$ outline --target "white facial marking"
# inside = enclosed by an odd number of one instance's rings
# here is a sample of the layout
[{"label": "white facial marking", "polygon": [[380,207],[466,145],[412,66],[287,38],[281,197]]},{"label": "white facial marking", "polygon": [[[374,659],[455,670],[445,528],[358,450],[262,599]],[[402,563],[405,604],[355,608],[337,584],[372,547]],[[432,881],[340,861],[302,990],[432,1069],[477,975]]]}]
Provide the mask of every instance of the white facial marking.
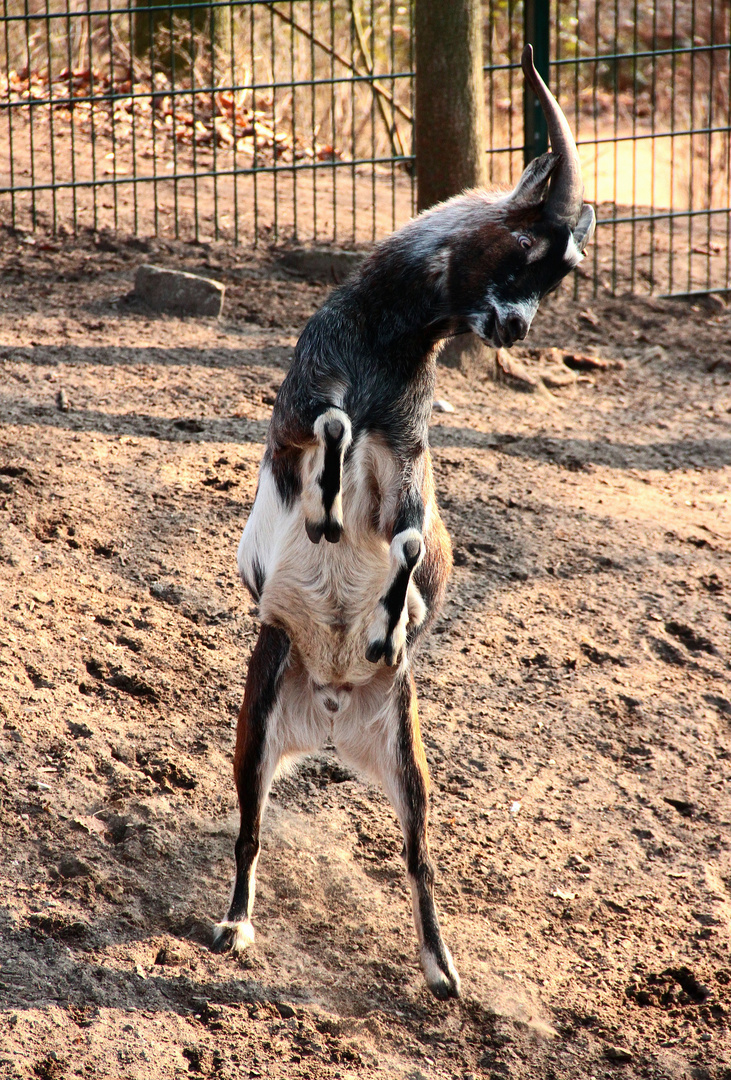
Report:
[{"label": "white facial marking", "polygon": [[570,235],[564,255],[564,261],[569,265],[571,269],[575,268],[584,258],[584,254],[580,251],[572,234]]}]

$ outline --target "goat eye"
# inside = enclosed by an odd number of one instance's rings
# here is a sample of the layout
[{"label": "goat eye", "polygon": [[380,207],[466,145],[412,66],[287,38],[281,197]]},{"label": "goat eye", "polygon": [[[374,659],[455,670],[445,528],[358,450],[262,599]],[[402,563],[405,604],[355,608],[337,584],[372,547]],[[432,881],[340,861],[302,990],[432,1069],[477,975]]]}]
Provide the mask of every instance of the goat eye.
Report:
[{"label": "goat eye", "polygon": [[519,246],[525,250],[529,250],[533,245],[533,240],[529,237],[525,235],[520,235],[517,239]]}]

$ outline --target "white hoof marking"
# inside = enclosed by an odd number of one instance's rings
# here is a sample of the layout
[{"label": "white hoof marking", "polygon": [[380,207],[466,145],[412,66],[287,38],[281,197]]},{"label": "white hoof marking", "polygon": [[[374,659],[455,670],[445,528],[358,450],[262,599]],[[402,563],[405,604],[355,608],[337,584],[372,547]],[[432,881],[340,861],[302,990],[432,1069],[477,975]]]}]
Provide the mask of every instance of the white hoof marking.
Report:
[{"label": "white hoof marking", "polygon": [[243,951],[254,942],[255,932],[252,924],[249,919],[238,922],[231,922],[224,920],[217,924],[214,929],[214,940],[219,940],[228,934],[227,932],[233,931],[231,942],[231,952],[238,953]]}]

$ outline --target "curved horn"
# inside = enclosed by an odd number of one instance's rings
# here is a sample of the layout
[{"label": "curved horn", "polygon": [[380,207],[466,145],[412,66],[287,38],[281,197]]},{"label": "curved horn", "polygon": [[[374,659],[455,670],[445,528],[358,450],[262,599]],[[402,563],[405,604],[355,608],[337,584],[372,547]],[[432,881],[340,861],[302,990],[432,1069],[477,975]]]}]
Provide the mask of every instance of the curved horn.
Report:
[{"label": "curved horn", "polygon": [[522,66],[525,76],[539,101],[546,119],[552,152],[562,158],[551,179],[546,205],[560,221],[566,222],[573,230],[577,225],[583,205],[583,186],[578,151],[568,123],[559,105],[534,66],[532,45],[527,44],[522,55]]}]

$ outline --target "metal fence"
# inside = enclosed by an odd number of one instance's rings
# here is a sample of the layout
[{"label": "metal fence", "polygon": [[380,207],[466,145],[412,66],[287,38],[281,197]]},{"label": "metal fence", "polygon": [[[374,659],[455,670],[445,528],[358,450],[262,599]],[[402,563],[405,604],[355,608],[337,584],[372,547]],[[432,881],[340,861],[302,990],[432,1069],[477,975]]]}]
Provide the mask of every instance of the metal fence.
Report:
[{"label": "metal fence", "polygon": [[[0,21],[0,206],[6,223],[63,230],[85,227],[204,240],[362,243],[377,239],[407,219],[415,209],[414,162],[411,151],[413,102],[413,0],[196,0],[183,6],[147,0],[128,6],[109,0],[3,0]],[[490,179],[508,184],[517,180],[524,163],[523,79],[518,65],[527,16],[534,18],[533,33],[544,34],[549,79],[577,134],[588,198],[597,205],[600,227],[580,279],[581,291],[680,293],[725,291],[731,288],[730,75],[728,0],[528,0],[485,0],[485,75]]]}]

